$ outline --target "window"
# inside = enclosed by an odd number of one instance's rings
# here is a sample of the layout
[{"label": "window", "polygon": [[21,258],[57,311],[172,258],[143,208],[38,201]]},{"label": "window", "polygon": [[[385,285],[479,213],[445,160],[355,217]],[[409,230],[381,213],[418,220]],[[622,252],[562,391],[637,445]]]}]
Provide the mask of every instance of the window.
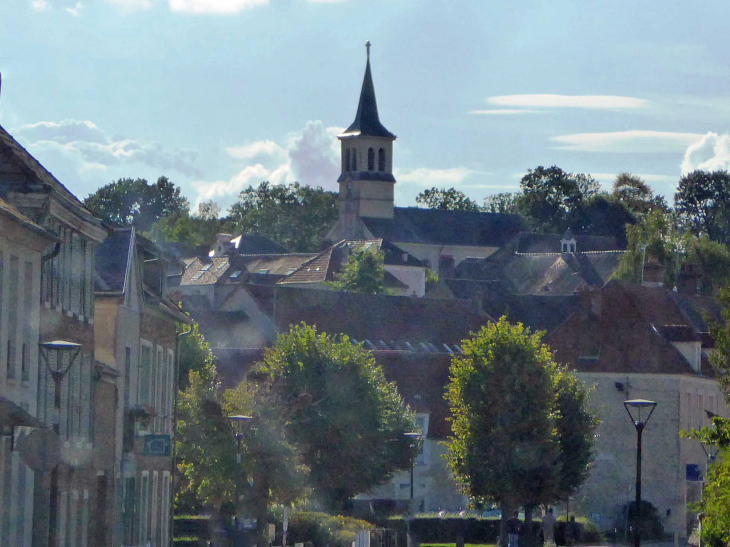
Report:
[{"label": "window", "polygon": [[238,270],[234,272],[230,275],[231,280],[232,279],[235,279],[239,277],[241,275],[242,271]]},{"label": "window", "polygon": [[157,513],[158,509],[157,501],[159,496],[158,495],[159,474],[158,471],[153,471],[151,502],[151,526],[150,539],[152,544],[156,544],[157,527],[158,517]]},{"label": "window", "polygon": [[352,158],[351,170],[353,171],[357,171],[357,153],[355,149],[352,149]]},{"label": "window", "polygon": [[345,171],[349,171],[350,169],[351,153],[350,149],[346,149],[345,154]]},{"label": "window", "polygon": [[160,545],[165,546],[169,545],[170,504],[171,490],[171,479],[169,471],[163,471],[162,486],[162,498],[161,503],[162,507],[161,516],[161,538]]},{"label": "window", "polygon": [[385,171],[386,161],[385,152],[386,151],[382,148],[379,149],[378,158],[378,171]]},{"label": "window", "polygon": [[7,378],[12,379],[16,377],[16,358],[17,336],[18,310],[19,258],[11,255],[10,260],[8,291],[8,325],[6,355],[7,369]]},{"label": "window", "polygon": [[124,385],[125,394],[124,403],[124,409],[127,410],[130,408],[131,380],[130,381],[131,373],[131,348],[126,346],[125,351],[124,378],[125,378]]},{"label": "window", "polygon": [[149,499],[149,471],[143,471],[141,476],[140,493],[139,498],[140,502],[139,521],[139,544],[146,545],[148,538],[148,521]]},{"label": "window", "polygon": [[26,261],[24,269],[25,271],[24,279],[23,302],[23,310],[25,311],[23,323],[23,342],[21,356],[21,379],[27,382],[30,378],[30,349],[33,343],[32,336],[32,315],[29,310],[33,309],[29,305],[33,300],[33,286],[34,282],[33,265],[31,261]]},{"label": "window", "polygon": [[211,268],[212,264],[210,263],[205,265],[199,270],[202,272],[207,271]]},{"label": "window", "polygon": [[150,401],[150,374],[152,363],[152,348],[150,344],[143,341],[141,349],[141,355],[139,371],[138,396],[138,404],[148,404]]},{"label": "window", "polygon": [[195,274],[192,278],[194,280],[200,279],[205,273],[205,271],[199,271],[199,272]]},{"label": "window", "polygon": [[375,153],[373,148],[372,147],[368,149],[368,169],[369,171],[373,171],[375,167],[374,168],[375,160]]},{"label": "window", "polygon": [[262,268],[261,270],[260,268],[259,274],[269,274],[270,271],[271,270]]}]

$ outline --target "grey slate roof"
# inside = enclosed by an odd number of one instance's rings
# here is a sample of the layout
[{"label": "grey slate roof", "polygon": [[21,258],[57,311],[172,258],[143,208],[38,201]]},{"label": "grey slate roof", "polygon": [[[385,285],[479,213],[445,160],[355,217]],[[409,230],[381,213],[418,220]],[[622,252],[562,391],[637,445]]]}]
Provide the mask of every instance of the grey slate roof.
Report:
[{"label": "grey slate roof", "polygon": [[362,86],[361,93],[355,120],[339,137],[346,137],[366,136],[383,137],[395,140],[396,136],[386,129],[380,122],[378,112],[373,82],[371,72],[369,56],[368,57],[364,78]]},{"label": "grey slate roof", "polygon": [[520,217],[517,215],[429,209],[411,207],[407,208],[394,207],[394,219],[370,218],[361,218],[364,224],[374,237],[384,239],[394,243],[415,243],[478,246],[501,247],[510,241],[520,230]]},{"label": "grey slate roof", "polygon": [[95,265],[97,277],[95,290],[103,292],[121,292],[125,289],[124,285],[129,255],[132,228],[115,228],[110,236],[103,242],[97,246],[95,258]]},{"label": "grey slate roof", "polygon": [[561,244],[561,239],[570,239],[575,238],[576,242],[576,251],[581,253],[586,252],[609,251],[614,251],[625,250],[625,248],[618,244],[615,238],[610,236],[592,236],[582,235],[574,236],[572,233],[561,236],[557,234],[543,234],[523,232],[518,235],[516,252],[523,253],[559,253],[562,251]]},{"label": "grey slate roof", "polygon": [[285,254],[291,252],[278,243],[265,236],[253,234],[242,234],[232,240],[239,254],[244,255],[275,254]]}]

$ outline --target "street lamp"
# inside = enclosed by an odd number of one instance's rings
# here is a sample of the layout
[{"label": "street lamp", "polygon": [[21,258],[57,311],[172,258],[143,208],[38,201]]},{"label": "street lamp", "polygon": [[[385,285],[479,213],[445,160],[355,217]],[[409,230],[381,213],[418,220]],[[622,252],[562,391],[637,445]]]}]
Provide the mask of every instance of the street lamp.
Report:
[{"label": "street lamp", "polygon": [[253,418],[251,416],[241,415],[230,415],[228,417],[234,431],[238,447],[237,458],[237,463],[241,464],[241,447],[243,438],[243,434],[247,424],[251,422]]},{"label": "street lamp", "polygon": [[[640,547],[641,499],[641,465],[642,443],[642,433],[655,408],[658,404],[653,401],[643,399],[625,400],[624,405],[637,432],[636,497],[636,523],[634,529],[634,547]],[[644,419],[641,414],[646,416]]]},{"label": "street lamp", "polygon": [[415,451],[416,447],[417,447],[422,435],[420,432],[408,432],[403,434],[410,442],[411,455],[410,464],[410,494],[411,504],[414,497],[414,473]]},{"label": "street lamp", "polygon": [[[82,347],[81,344],[60,340],[45,342],[39,344],[40,352],[51,375],[54,381],[55,392],[54,395],[54,409],[60,409],[60,400],[61,386],[63,379],[74,363]],[[67,366],[63,366],[62,357],[65,353],[70,355]],[[49,354],[54,351],[55,357],[53,365],[49,360]]]}]

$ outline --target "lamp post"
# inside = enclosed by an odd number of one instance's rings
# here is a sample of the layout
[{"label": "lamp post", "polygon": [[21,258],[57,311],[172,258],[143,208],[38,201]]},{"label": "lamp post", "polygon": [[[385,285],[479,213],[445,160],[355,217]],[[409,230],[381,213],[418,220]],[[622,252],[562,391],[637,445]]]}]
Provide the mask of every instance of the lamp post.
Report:
[{"label": "lamp post", "polygon": [[251,416],[241,415],[231,415],[227,417],[230,421],[234,431],[238,449],[237,454],[237,463],[241,463],[242,456],[241,453],[241,447],[243,438],[243,434],[247,424],[251,422],[253,418]]},{"label": "lamp post", "polygon": [[[63,379],[73,365],[82,348],[82,344],[61,340],[52,341],[39,343],[40,354],[54,381],[54,416],[53,430],[56,434],[60,433],[61,388]],[[50,485],[46,481],[45,472],[40,474],[37,484],[42,488],[47,484],[48,490],[48,545],[56,544],[58,517],[58,466],[54,465],[50,471]],[[45,520],[46,516],[42,514],[44,510],[39,508],[38,520]],[[63,360],[63,354],[69,355],[68,364],[64,367]],[[36,539],[41,542],[46,538],[34,537],[34,544]],[[52,353],[55,357],[52,364],[49,357]],[[45,499],[41,505],[45,506]],[[40,369],[38,373],[40,381]]]},{"label": "lamp post", "polygon": [[[656,402],[643,399],[632,399],[624,402],[624,405],[637,432],[636,481],[636,516],[634,530],[634,547],[640,547],[641,499],[641,466],[642,444],[642,433],[657,404]],[[646,415],[643,419],[642,414]]]},{"label": "lamp post", "polygon": [[414,498],[414,470],[415,454],[415,450],[422,436],[420,432],[408,432],[403,434],[410,442],[411,455],[410,464],[410,493],[411,505]]}]

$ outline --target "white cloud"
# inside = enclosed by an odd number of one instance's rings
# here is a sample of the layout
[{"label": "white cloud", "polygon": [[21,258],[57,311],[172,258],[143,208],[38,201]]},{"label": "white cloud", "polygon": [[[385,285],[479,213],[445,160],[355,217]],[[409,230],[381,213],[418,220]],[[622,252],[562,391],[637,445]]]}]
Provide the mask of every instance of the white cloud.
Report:
[{"label": "white cloud", "polygon": [[709,131],[696,142],[692,144],[686,149],[683,161],[681,167],[682,174],[686,174],[696,169],[713,171],[730,169],[730,137],[727,133],[720,135]]},{"label": "white cloud", "polygon": [[309,186],[321,186],[329,190],[337,189],[336,181],[340,173],[339,146],[336,136],[344,130],[340,127],[325,127],[321,121],[308,121],[303,129],[287,134],[282,145],[270,140],[262,140],[240,146],[226,148],[226,152],[236,159],[249,160],[257,160],[255,164],[246,166],[238,173],[228,180],[220,180],[212,182],[199,180],[193,183],[198,193],[195,205],[210,199],[217,199],[223,202],[230,201],[242,190],[250,185],[256,185],[266,180],[274,184],[289,183],[296,181]]},{"label": "white cloud", "polygon": [[552,137],[551,140],[561,144],[557,149],[590,152],[637,153],[675,153],[686,150],[687,146],[698,141],[703,135],[694,133],[667,132],[639,130],[618,132],[572,134]]},{"label": "white cloud", "polygon": [[198,170],[193,166],[198,156],[198,151],[169,148],[159,143],[115,136],[110,137],[91,121],[71,120],[58,122],[46,121],[21,126],[13,131],[14,136],[24,143],[35,154],[60,156],[75,165],[75,170],[80,173],[104,170],[110,166],[132,163],[138,163],[164,171],[173,170],[189,175],[198,175]]},{"label": "white cloud", "polygon": [[32,0],[31,5],[32,9],[37,12],[50,11],[52,8],[50,3],[45,0]]},{"label": "white cloud", "polygon": [[75,17],[80,17],[84,6],[81,2],[77,2],[77,3],[74,8],[68,8],[70,7],[65,8],[68,13]]},{"label": "white cloud", "polygon": [[106,2],[115,6],[122,11],[126,12],[130,12],[140,10],[147,10],[152,8],[154,4],[154,0],[106,0]]},{"label": "white cloud", "polygon": [[520,107],[555,107],[601,109],[619,109],[642,108],[650,105],[649,100],[631,97],[603,95],[589,95],[579,96],[548,94],[523,94],[519,95],[494,96],[488,98],[487,102],[494,105]]},{"label": "white cloud", "polygon": [[464,167],[454,167],[456,168],[437,169],[423,168],[419,168],[409,171],[403,171],[396,169],[394,175],[397,181],[415,183],[424,187],[457,185],[464,181],[466,177],[478,172]]},{"label": "white cloud", "polygon": [[488,115],[505,115],[524,114],[529,113],[546,112],[542,111],[527,109],[489,109],[487,110],[475,110],[469,111],[469,114]]},{"label": "white cloud", "polygon": [[251,159],[262,155],[267,156],[282,157],[286,156],[286,150],[271,140],[265,140],[261,141],[257,141],[242,146],[226,148],[226,152],[232,157],[238,159]]},{"label": "white cloud", "polygon": [[169,0],[169,7],[171,11],[184,12],[198,14],[235,14],[247,9],[268,4],[269,0]]}]

